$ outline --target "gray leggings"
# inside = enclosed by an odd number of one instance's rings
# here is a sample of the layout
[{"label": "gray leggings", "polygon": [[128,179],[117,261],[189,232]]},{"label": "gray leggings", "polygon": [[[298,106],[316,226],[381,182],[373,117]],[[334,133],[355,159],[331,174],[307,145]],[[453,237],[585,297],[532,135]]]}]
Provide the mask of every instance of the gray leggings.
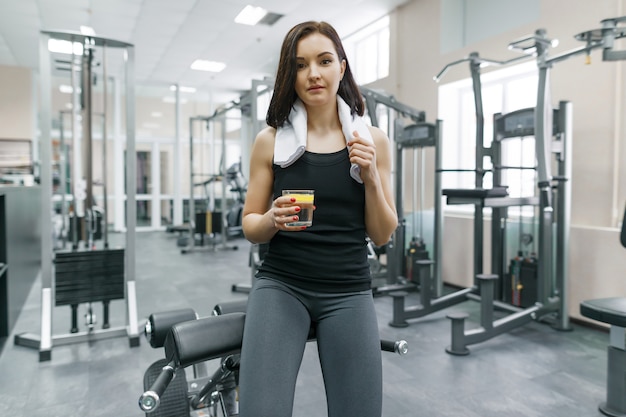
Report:
[{"label": "gray leggings", "polygon": [[315,323],[319,356],[325,387],[329,417],[357,416],[362,417],[380,417],[382,412],[382,372],[380,340],[376,315],[371,291],[333,294],[304,291],[271,279],[258,278],[249,296],[241,355],[239,405],[240,417],[288,417],[292,415],[296,381],[303,355],[311,322]]}]

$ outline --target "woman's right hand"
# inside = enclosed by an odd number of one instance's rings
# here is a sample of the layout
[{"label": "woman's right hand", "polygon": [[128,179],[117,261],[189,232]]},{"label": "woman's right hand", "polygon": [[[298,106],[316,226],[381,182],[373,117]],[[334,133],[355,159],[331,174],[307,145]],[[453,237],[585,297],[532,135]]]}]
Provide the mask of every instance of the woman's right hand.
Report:
[{"label": "woman's right hand", "polygon": [[288,226],[287,223],[298,221],[298,214],[301,210],[301,207],[296,203],[296,199],[294,197],[286,196],[280,196],[273,201],[272,206],[269,212],[274,228],[285,231],[297,231],[306,229],[306,226]]}]

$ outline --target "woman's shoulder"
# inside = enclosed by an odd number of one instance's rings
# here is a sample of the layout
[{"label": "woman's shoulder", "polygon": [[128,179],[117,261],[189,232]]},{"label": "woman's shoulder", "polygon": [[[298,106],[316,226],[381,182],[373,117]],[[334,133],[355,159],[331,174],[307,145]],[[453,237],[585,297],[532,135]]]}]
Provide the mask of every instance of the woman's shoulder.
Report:
[{"label": "woman's shoulder", "polygon": [[258,145],[266,146],[270,146],[273,148],[276,135],[276,129],[272,127],[268,126],[259,131],[256,137],[256,141]]},{"label": "woman's shoulder", "polygon": [[266,127],[257,134],[255,141],[253,145],[253,157],[258,158],[259,161],[264,160],[271,165],[273,159],[275,139],[276,133],[276,129],[272,127]]}]

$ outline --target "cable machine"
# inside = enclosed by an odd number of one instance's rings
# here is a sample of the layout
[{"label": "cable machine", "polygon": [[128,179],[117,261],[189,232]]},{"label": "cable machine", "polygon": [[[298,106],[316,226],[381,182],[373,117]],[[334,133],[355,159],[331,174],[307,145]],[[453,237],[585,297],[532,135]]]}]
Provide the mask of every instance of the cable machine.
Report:
[{"label": "cable machine", "polygon": [[[548,316],[554,316],[553,327],[558,330],[570,330],[567,306],[568,249],[571,199],[571,169],[572,107],[570,103],[561,101],[558,109],[552,110],[549,79],[550,71],[553,64],[582,53],[589,55],[593,49],[603,48],[603,61],[626,60],[626,51],[613,51],[614,40],[626,36],[626,28],[617,25],[626,21],[626,17],[602,20],[602,28],[581,33],[574,37],[587,45],[549,58],[549,49],[553,44],[543,29],[537,30],[535,34],[513,42],[508,46],[512,49],[536,56],[539,73],[537,104],[534,109],[525,109],[505,115],[494,115],[494,141],[495,145],[510,137],[534,136],[536,144],[538,207],[539,218],[538,227],[539,240],[538,245],[537,286],[536,302],[531,306],[514,312],[498,320],[493,321],[494,293],[494,282],[505,275],[503,257],[494,259],[493,274],[481,274],[476,277],[479,283],[481,307],[479,328],[466,331],[463,326],[468,314],[454,313],[447,315],[451,320],[451,344],[446,350],[449,354],[466,355],[470,352],[466,346],[484,341],[534,320],[543,320]],[[495,240],[494,245],[504,244],[504,230],[506,207],[514,204],[493,204],[492,236]],[[555,157],[556,169],[553,170],[552,156]],[[499,176],[494,174],[494,184]]]},{"label": "cable machine", "polygon": [[[419,219],[420,231],[415,230],[417,221],[413,221],[413,237],[406,249],[407,223],[404,211],[404,164],[405,154],[413,152],[413,166],[414,180],[418,165],[421,170],[420,179],[424,180],[424,148],[436,146],[440,132],[439,128],[425,122],[426,113],[399,102],[393,96],[365,87],[359,87],[365,100],[367,112],[373,126],[381,127],[377,109],[379,104],[385,106],[389,120],[394,119],[393,123],[389,122],[389,136],[393,138],[396,152],[395,157],[395,184],[396,207],[399,219],[397,228],[390,242],[381,247],[376,247],[368,241],[370,265],[373,281],[372,286],[375,296],[401,290],[413,291],[417,289],[417,280],[413,279],[413,274],[411,270],[412,260],[415,256],[428,257],[422,233],[421,221],[423,210],[416,213]],[[437,219],[435,217],[433,257],[437,259],[440,252],[437,247],[438,235]],[[413,210],[416,210],[417,187],[413,189]],[[388,257],[386,265],[381,265],[379,259],[383,253]],[[406,128],[404,119],[409,119],[412,125]],[[423,206],[424,197],[422,192],[419,204]],[[418,156],[422,156],[420,165]]]},{"label": "cable machine", "polygon": [[[478,292],[478,286],[475,281],[474,286],[443,295],[443,280],[441,270],[441,255],[443,220],[441,201],[442,195],[448,195],[448,204],[474,204],[474,277],[483,272],[483,210],[485,197],[503,196],[503,187],[496,187],[486,190],[483,186],[484,175],[487,171],[484,166],[484,156],[491,156],[491,150],[483,145],[484,129],[484,118],[480,69],[485,66],[501,66],[529,58],[525,56],[503,61],[482,58],[475,51],[466,58],[449,63],[433,78],[438,82],[451,67],[468,61],[472,82],[476,120],[475,142],[476,146],[475,168],[471,170],[457,169],[444,169],[442,165],[441,132],[439,127],[431,141],[435,149],[435,244],[433,261],[416,257],[412,259],[414,280],[420,286],[420,303],[406,308],[405,297],[409,294],[405,291],[394,291],[389,294],[393,299],[393,317],[389,324],[393,327],[405,327],[409,325],[408,320],[422,317],[468,300],[469,296]],[[470,172],[475,174],[475,189],[442,190],[442,174],[447,172]],[[407,135],[411,136],[413,128],[409,127]],[[402,132],[398,142],[402,142]]]},{"label": "cable machine", "polygon": [[[209,220],[212,216],[206,215],[206,224],[211,230],[220,233],[221,239],[221,249],[237,249],[237,246],[228,247],[229,230],[234,230],[233,221],[235,221],[238,235],[242,234],[241,226],[243,205],[247,188],[247,181],[245,181],[244,168],[242,163],[245,146],[242,146],[242,156],[239,163],[234,167],[226,168],[226,114],[233,109],[241,109],[241,138],[249,136],[248,127],[254,132],[257,127],[258,97],[268,89],[259,90],[258,86],[264,86],[262,82],[253,82],[253,89],[238,100],[218,109],[210,116],[198,116],[190,118],[190,195],[189,206],[190,218],[188,231],[191,237],[196,233],[203,233],[204,230],[198,230],[199,217],[192,214],[196,211],[195,205],[194,190],[196,183],[195,176],[201,176],[207,179],[201,183],[205,185],[217,181],[221,181],[221,189],[220,218]],[[193,173],[193,125],[198,122],[206,124],[208,130],[211,123],[220,125],[218,135],[222,136],[221,147],[220,173],[216,175],[197,173]],[[239,194],[239,207],[233,208],[239,211],[235,214],[228,210],[226,198],[227,182],[231,185],[230,190]],[[196,239],[190,238],[182,252],[186,253],[194,250]],[[233,285],[233,291],[237,291],[237,286]]]},{"label": "cable machine", "polygon": [[[15,336],[15,344],[38,349],[40,362],[50,360],[52,347],[77,342],[91,341],[118,336],[128,336],[131,348],[139,345],[135,279],[136,173],[135,131],[134,56],[134,46],[125,42],[71,32],[59,32],[41,31],[39,41],[41,96],[40,123],[41,136],[40,141],[42,208],[41,234],[42,238],[42,251],[41,278],[42,282],[41,311],[41,335],[24,333]],[[93,224],[95,201],[93,191],[92,142],[92,87],[95,77],[95,53],[101,53],[102,67],[104,121],[106,121],[107,71],[106,58],[109,47],[121,52],[125,79],[126,115],[126,248],[116,249],[109,248],[105,226],[103,247],[96,248]],[[72,167],[72,184],[74,221],[84,212],[86,221],[84,242],[86,246],[81,250],[75,240],[70,251],[53,252],[52,225],[52,204],[53,196],[51,122],[51,58],[48,46],[50,40],[70,42],[73,52],[78,44],[82,47],[82,55],[77,58],[73,53],[69,64],[74,97],[72,117],[74,163]],[[53,301],[56,306],[72,305],[72,327],[69,334],[53,335]],[[108,321],[109,300],[124,299],[126,303],[126,322],[123,326],[111,327]],[[76,320],[75,305],[89,303],[88,330],[79,332]],[[95,329],[91,307],[91,302],[103,302],[105,320],[102,329]],[[78,67],[81,77],[79,98],[75,72]],[[103,156],[103,175],[106,175],[106,152]],[[79,141],[78,128],[80,123],[82,134]],[[103,141],[106,141],[106,122],[105,123]],[[106,209],[106,187],[104,187],[104,200]],[[76,110],[79,106],[81,110],[79,119]]]},{"label": "cable machine", "polygon": [[[218,110],[211,116],[194,116],[189,119],[190,143],[190,179],[188,237],[186,246],[181,249],[181,253],[185,254],[194,251],[197,246],[195,239],[195,234],[200,234],[202,244],[204,244],[204,235],[210,236],[213,244],[213,249],[232,250],[237,250],[238,246],[228,246],[229,235],[227,215],[226,186],[228,174],[225,167],[226,141],[225,113],[238,107],[237,103],[232,105]],[[221,156],[218,174],[210,173],[194,172],[194,153],[193,149],[194,137],[194,125],[198,123],[208,131],[210,123],[219,124],[221,140]],[[196,212],[195,195],[195,189],[198,185],[205,187],[205,194],[210,197],[207,202],[207,206],[204,211]],[[214,186],[218,181],[221,185],[221,195],[219,211],[216,212]],[[215,244],[219,238],[219,247]],[[199,177],[201,182],[196,182]]]}]

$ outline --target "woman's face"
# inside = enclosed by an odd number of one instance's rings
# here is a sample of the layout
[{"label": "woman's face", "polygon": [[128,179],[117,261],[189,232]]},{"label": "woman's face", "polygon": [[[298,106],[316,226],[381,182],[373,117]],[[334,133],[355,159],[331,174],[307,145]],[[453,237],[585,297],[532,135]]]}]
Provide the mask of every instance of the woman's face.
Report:
[{"label": "woman's face", "polygon": [[345,60],[340,60],[333,43],[329,38],[318,32],[315,32],[299,40],[296,53],[297,59],[297,73],[295,89],[298,96],[306,105],[312,106],[325,104],[336,101],[336,95],[345,70]]}]

